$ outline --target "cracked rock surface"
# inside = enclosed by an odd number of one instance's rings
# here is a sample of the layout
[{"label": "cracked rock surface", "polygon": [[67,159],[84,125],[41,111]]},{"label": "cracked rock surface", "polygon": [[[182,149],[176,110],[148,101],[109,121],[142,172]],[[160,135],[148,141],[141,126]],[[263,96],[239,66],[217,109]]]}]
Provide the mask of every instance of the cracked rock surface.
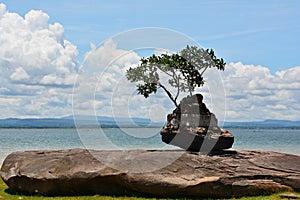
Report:
[{"label": "cracked rock surface", "polygon": [[106,195],[130,195],[134,194],[147,195],[158,197],[214,197],[221,198],[268,194],[284,191],[300,191],[300,156],[264,151],[224,151],[203,155],[182,151],[155,150],[151,151],[144,150],[112,151],[100,151],[80,149],[69,149],[71,150],[43,151],[28,151],[11,153],[5,160],[1,169],[1,177],[10,188],[25,193],[55,196],[56,195],[91,195],[95,194]]}]

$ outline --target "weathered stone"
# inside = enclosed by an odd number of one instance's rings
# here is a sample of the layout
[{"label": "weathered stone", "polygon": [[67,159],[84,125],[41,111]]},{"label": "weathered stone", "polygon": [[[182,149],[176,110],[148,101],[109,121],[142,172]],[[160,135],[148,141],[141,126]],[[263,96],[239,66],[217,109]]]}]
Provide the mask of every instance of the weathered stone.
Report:
[{"label": "weathered stone", "polygon": [[207,127],[217,126],[218,121],[214,114],[210,112],[208,108],[206,106],[202,101],[203,98],[201,94],[197,94],[192,96],[183,98],[180,103],[178,107],[174,110],[172,114],[169,114],[167,118],[168,122],[168,123],[174,118],[180,121],[181,125],[186,126],[199,127],[204,127],[209,128]]},{"label": "weathered stone", "polygon": [[202,151],[202,152],[217,151],[231,148],[234,141],[234,137],[231,133],[224,129],[220,130],[216,127],[214,128],[218,130],[208,130],[203,127],[189,128],[185,127],[185,128],[181,127],[179,130],[173,131],[169,129],[164,129],[161,131],[162,141],[166,143],[185,149],[189,151],[193,151],[197,152]]},{"label": "weathered stone", "polygon": [[215,115],[211,113],[204,103],[202,101],[203,97],[200,93],[195,95],[186,97],[182,99],[178,107],[170,114],[168,114],[167,119],[168,123],[161,131],[162,141],[168,144],[174,145],[189,151],[200,151],[219,150],[228,149],[232,147],[234,140],[234,135],[225,130],[221,131],[221,130],[218,126],[218,121]]},{"label": "weathered stone", "polygon": [[[1,176],[5,183],[12,189],[30,194],[51,195],[92,195],[96,194],[103,195],[129,195],[134,194],[149,195],[157,197],[202,197],[221,198],[268,194],[284,191],[300,191],[300,157],[295,155],[260,151],[225,151],[214,154],[204,155],[182,151],[152,151],[140,150],[118,151],[91,151],[80,149],[49,151],[29,151],[12,153],[6,158],[1,169]],[[162,163],[177,154],[181,155],[176,160],[163,167],[153,171],[142,171],[148,167]],[[101,162],[91,155],[102,158]],[[120,170],[120,167],[129,170]]]},{"label": "weathered stone", "polygon": [[286,199],[300,199],[300,195],[296,194],[280,194],[279,197]]}]

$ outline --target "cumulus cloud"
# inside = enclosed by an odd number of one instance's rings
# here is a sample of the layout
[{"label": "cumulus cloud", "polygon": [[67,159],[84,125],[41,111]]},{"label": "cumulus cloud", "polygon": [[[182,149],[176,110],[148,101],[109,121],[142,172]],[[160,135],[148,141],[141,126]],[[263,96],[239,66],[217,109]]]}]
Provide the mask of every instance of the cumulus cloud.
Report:
[{"label": "cumulus cloud", "polygon": [[[140,58],[135,52],[127,51],[117,48],[117,44],[112,40],[108,40],[98,48],[91,44],[91,50],[86,53],[82,70],[77,79],[77,86],[74,92],[74,105],[75,113],[82,114],[95,115],[93,114],[121,117],[129,117],[127,112],[128,110],[128,104],[129,98],[135,90],[135,85],[128,82],[125,76],[126,69],[138,63]],[[140,108],[136,107],[132,110],[137,110]],[[138,113],[140,117],[142,113]],[[142,99],[139,96],[138,99]]]},{"label": "cumulus cloud", "polygon": [[77,81],[78,87],[76,87],[74,97],[74,105],[75,113],[92,115],[104,115],[113,116],[117,118],[127,118],[136,117],[149,118],[155,121],[164,121],[168,112],[170,112],[173,107],[173,105],[164,92],[165,91],[160,90],[154,95],[146,99],[142,96],[137,94],[136,87],[136,83],[130,83],[126,78],[126,70],[130,67],[134,67],[139,63],[141,58],[137,52],[119,49],[117,43],[111,39],[110,39],[97,48],[92,43],[90,51],[86,53],[82,71],[79,75]]},{"label": "cumulus cloud", "polygon": [[75,76],[79,66],[77,59],[78,52],[76,46],[64,39],[64,27],[58,23],[50,24],[48,15],[42,11],[34,10],[30,11],[23,17],[18,14],[7,11],[5,4],[0,4],[0,67],[1,71],[0,78],[1,82],[0,95],[0,106],[5,107],[13,102],[20,102],[12,107],[5,112],[1,112],[0,118],[15,116],[45,116],[48,108],[50,116],[57,115],[63,115],[71,113],[70,104],[67,100],[62,100],[68,108],[68,113],[62,113],[67,110],[60,108],[60,112],[54,112],[54,110],[58,111],[58,104],[54,100],[52,95],[48,91],[53,89],[61,92],[54,98],[63,99],[67,99],[67,93],[71,93]]},{"label": "cumulus cloud", "polygon": [[[204,75],[206,79],[205,87],[196,90],[204,95],[205,102],[221,121],[240,121],[274,119],[286,119],[295,120],[299,119],[299,107],[298,103],[300,99],[299,89],[300,87],[300,66],[277,72],[273,75],[267,67],[261,66],[247,65],[239,62],[227,64],[225,72],[215,73],[209,71]],[[138,63],[139,57],[136,53],[118,49],[117,45],[113,40],[109,40],[98,48],[93,47],[86,55],[84,69],[91,72],[88,76],[80,76],[84,79],[78,82],[83,85],[80,97],[80,108],[83,112],[89,110],[93,110],[89,114],[108,115],[118,117],[148,117],[154,120],[164,120],[167,113],[172,111],[173,106],[163,91],[158,91],[158,93],[146,99],[136,94],[135,85],[127,81],[125,75],[125,69]],[[95,101],[86,101],[87,97]],[[92,94],[87,91],[93,91]]]},{"label": "cumulus cloud", "polygon": [[299,120],[300,109],[299,105],[300,99],[300,67],[294,67],[286,70],[282,70],[272,74],[267,67],[250,65],[246,65],[240,62],[236,63],[229,63],[226,67],[226,69],[222,75],[224,86],[226,92],[227,112],[227,120],[234,121],[259,120],[270,119],[280,119]]},{"label": "cumulus cloud", "polygon": [[16,81],[26,80],[30,78],[30,77],[25,70],[21,67],[17,68],[16,68],[14,72],[11,74],[10,79]]},{"label": "cumulus cloud", "polygon": [[127,69],[134,64],[136,64],[139,62],[140,58],[134,51],[128,51],[121,49],[117,48],[117,43],[112,40],[113,39],[108,39],[107,41],[103,43],[100,47],[96,48],[95,44],[91,44],[91,49],[90,51],[86,53],[84,61],[85,68],[87,68],[91,71],[102,71],[116,73],[123,73]]},{"label": "cumulus cloud", "polygon": [[[56,80],[55,77],[59,77],[59,79],[70,79],[69,75],[75,73],[79,65],[76,60],[78,53],[76,46],[68,41],[63,39],[64,30],[62,25],[58,23],[49,24],[49,17],[45,12],[33,10],[27,13],[24,18],[17,14],[6,11],[5,5],[1,3],[1,9],[0,26],[1,30],[0,41],[1,46],[0,51],[0,57],[1,69],[5,72],[1,78],[10,78],[10,81],[17,81],[19,84],[44,85],[47,78],[47,84],[58,85],[63,84],[71,86],[71,82],[61,80],[59,84],[56,84]],[[51,82],[50,81],[49,77],[52,77]]]},{"label": "cumulus cloud", "polygon": [[[150,118],[156,121],[165,120],[166,114],[172,111],[173,105],[162,90],[146,99],[137,94],[135,84],[127,81],[125,75],[126,69],[137,64],[141,57],[135,52],[129,51],[118,48],[118,44],[112,40],[108,40],[98,48],[91,43],[91,50],[86,53],[83,67],[80,71],[77,59],[78,52],[76,46],[64,39],[64,27],[58,23],[49,24],[49,15],[41,11],[30,11],[23,17],[16,13],[8,12],[4,4],[0,4],[0,84],[0,118],[13,117],[51,117],[68,115],[72,114],[72,99],[75,104],[76,114],[99,115],[105,115],[119,117],[139,117]],[[300,66],[271,73],[267,67],[240,63],[227,63],[226,70],[218,75],[207,73],[205,75],[207,81],[204,88],[196,90],[202,93],[209,108],[219,116],[226,114],[225,121],[240,121],[272,119],[282,119],[299,120],[300,112]],[[73,98],[73,84],[78,72]]]}]

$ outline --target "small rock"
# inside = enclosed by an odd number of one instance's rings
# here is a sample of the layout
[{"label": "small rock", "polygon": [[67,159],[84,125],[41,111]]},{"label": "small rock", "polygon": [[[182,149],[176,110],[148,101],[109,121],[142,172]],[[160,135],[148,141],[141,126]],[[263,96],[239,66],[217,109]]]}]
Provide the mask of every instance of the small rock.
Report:
[{"label": "small rock", "polygon": [[296,194],[281,194],[278,196],[282,198],[293,199],[300,199],[300,195]]}]

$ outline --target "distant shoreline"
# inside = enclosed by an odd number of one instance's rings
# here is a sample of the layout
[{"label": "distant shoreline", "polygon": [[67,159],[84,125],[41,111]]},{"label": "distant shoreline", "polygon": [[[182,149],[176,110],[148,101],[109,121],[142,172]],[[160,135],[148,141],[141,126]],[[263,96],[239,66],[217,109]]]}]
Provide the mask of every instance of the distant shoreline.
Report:
[{"label": "distant shoreline", "polygon": [[[26,119],[12,118],[4,119],[0,119],[0,129],[40,129],[64,129],[87,128],[147,128],[159,128],[167,124],[164,121],[160,122],[153,122],[149,119],[143,118],[115,118],[111,117],[99,116],[95,118],[89,117],[82,117],[75,121],[72,116],[65,118],[48,118],[32,119],[28,118]],[[228,129],[232,128],[255,129],[291,129],[295,130],[300,129],[300,121],[280,120],[266,120],[264,121],[240,122],[228,122],[220,123],[219,126]]]}]

